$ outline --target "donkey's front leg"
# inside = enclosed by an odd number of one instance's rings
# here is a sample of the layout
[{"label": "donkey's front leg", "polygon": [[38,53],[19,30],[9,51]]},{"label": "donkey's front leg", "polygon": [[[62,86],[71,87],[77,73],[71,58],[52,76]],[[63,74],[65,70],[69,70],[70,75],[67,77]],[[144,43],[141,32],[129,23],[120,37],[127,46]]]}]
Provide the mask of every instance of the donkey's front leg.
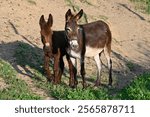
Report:
[{"label": "donkey's front leg", "polygon": [[46,53],[45,52],[44,59],[44,69],[46,73],[47,77],[47,80],[51,82],[53,80],[53,76],[50,71],[49,66],[50,56]]},{"label": "donkey's front leg", "polygon": [[60,73],[60,65],[59,67],[60,63],[59,64],[60,60],[60,49],[57,50],[59,51],[55,54],[54,55],[54,84],[61,83],[59,81],[60,77],[59,79],[60,75],[59,76]]},{"label": "donkey's front leg", "polygon": [[85,74],[84,61],[84,57],[81,57],[81,61],[80,59],[81,65],[81,71],[80,71],[82,78],[82,83],[84,89],[87,85],[86,84],[85,78]]},{"label": "donkey's front leg", "polygon": [[76,62],[77,62],[75,58],[70,58],[69,55],[66,55],[67,60],[68,62],[70,75],[69,84],[69,86],[73,88],[77,87],[78,82],[76,77],[77,71],[76,66]]}]

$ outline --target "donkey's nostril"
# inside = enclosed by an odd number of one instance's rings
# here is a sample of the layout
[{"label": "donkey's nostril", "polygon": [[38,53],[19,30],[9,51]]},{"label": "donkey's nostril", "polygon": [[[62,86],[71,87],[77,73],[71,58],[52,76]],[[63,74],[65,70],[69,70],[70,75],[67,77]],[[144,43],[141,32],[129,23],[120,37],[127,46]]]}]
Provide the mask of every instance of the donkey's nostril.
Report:
[{"label": "donkey's nostril", "polygon": [[51,48],[49,46],[45,46],[44,50],[45,48],[45,51],[50,52],[51,52]]},{"label": "donkey's nostril", "polygon": [[49,43],[45,43],[45,50],[47,51],[51,51],[51,48]]}]

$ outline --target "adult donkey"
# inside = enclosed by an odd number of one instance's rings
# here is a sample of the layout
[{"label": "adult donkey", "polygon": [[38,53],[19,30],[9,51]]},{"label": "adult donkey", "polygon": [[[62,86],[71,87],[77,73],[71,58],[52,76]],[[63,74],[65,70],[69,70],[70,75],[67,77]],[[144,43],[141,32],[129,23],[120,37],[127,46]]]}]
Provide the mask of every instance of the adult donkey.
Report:
[{"label": "adult donkey", "polygon": [[[68,46],[68,42],[65,37],[65,31],[52,31],[51,27],[52,27],[53,22],[53,18],[51,14],[49,14],[49,17],[47,22],[45,21],[44,16],[44,15],[41,16],[39,22],[41,30],[40,32],[41,36],[41,40],[43,44],[44,56],[44,68],[46,72],[48,81],[52,81],[56,84],[61,82],[61,78],[64,68],[64,64],[63,57],[65,54],[69,65],[70,76],[69,83],[69,84],[71,87],[75,87],[76,70],[72,63],[70,59],[70,56],[67,54],[66,49]],[[51,57],[54,58],[54,78],[50,71],[49,66],[49,62]]]},{"label": "adult donkey", "polygon": [[113,85],[112,84],[112,63],[110,55],[111,51],[111,42],[112,38],[111,36],[111,32],[108,25],[105,22],[101,21],[97,21],[89,23],[82,25],[78,25],[77,21],[80,19],[83,14],[83,10],[82,9],[75,15],[73,15],[70,9],[66,12],[65,17],[66,21],[65,25],[65,29],[66,35],[70,45],[68,50],[67,50],[70,56],[80,59],[81,69],[80,73],[81,73],[82,78],[83,82],[83,88],[84,88],[86,83],[85,81],[85,77],[84,58],[87,57],[94,57],[94,59],[96,62],[98,70],[97,75],[95,86],[99,86],[100,84],[100,74],[102,65],[100,58],[101,53],[104,52],[105,55],[107,59],[109,71],[109,86]]}]

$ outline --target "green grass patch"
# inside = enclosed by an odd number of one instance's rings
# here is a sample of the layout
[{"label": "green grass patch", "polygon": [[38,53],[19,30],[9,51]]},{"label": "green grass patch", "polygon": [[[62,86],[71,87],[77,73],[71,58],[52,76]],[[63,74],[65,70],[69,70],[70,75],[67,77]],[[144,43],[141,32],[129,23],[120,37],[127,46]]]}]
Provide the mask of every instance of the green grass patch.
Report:
[{"label": "green grass patch", "polygon": [[[70,79],[63,77],[62,78],[62,83],[59,85],[54,85],[50,83],[45,82],[46,77],[43,77],[41,73],[36,72],[35,83],[37,87],[39,87],[45,90],[46,90],[46,91],[48,95],[53,97],[59,100],[100,100],[98,99],[105,100],[110,99],[109,92],[107,88],[98,88],[94,89],[93,87],[89,87],[85,89],[82,89],[82,85],[80,83],[76,89],[73,89],[68,86],[69,85],[64,82],[67,82],[68,84],[69,80]],[[37,79],[36,77],[41,78],[37,80],[36,79]]]},{"label": "green grass patch", "polygon": [[127,100],[149,100],[150,98],[150,83],[149,85],[150,81],[150,73],[146,73],[140,76],[136,79],[129,85],[125,88],[121,90],[121,91],[118,96],[120,99]]},{"label": "green grass patch", "polygon": [[150,0],[129,0],[135,3],[136,5],[136,9],[139,9],[145,12],[146,13],[150,14]]},{"label": "green grass patch", "polygon": [[20,100],[27,99],[40,99],[40,97],[34,94],[32,94],[27,85],[23,80],[17,78],[17,73],[14,69],[10,64],[6,62],[1,59],[0,60],[0,76],[3,78],[5,82],[8,86],[5,88],[1,90],[0,91],[0,99],[22,99]]}]

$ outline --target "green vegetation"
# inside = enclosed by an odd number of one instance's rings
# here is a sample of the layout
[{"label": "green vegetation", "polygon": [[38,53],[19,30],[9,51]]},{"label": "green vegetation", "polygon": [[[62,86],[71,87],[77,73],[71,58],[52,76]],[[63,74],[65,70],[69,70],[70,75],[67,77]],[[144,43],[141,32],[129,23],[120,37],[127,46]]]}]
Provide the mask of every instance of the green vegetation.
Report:
[{"label": "green vegetation", "polygon": [[150,0],[129,0],[135,3],[136,5],[136,9],[138,9],[142,10],[147,13],[150,14]]},{"label": "green vegetation", "polygon": [[17,78],[17,73],[14,69],[10,64],[6,62],[1,59],[0,60],[0,77],[2,77],[7,85],[9,85],[6,88],[2,89],[0,89],[0,99],[40,99],[40,97],[33,94],[31,92],[29,89],[27,84],[22,80]]},{"label": "green vegetation", "polygon": [[35,5],[36,5],[36,2],[32,0],[27,0],[30,4]]},{"label": "green vegetation", "polygon": [[40,81],[44,81],[44,79],[39,81],[40,80],[35,80],[37,87],[39,87],[45,90],[48,94],[49,95],[57,99],[62,100],[62,99],[67,100],[65,99],[72,100],[92,100],[105,99],[109,99],[108,90],[109,89],[104,88],[100,88],[94,89],[91,87],[85,88],[87,89],[82,89],[82,88],[81,84],[77,89],[72,89],[67,85],[69,84],[65,84],[66,79],[67,81],[69,80],[64,78],[64,77],[62,78],[63,82],[59,85],[52,85],[51,83],[43,82]]},{"label": "green vegetation", "polygon": [[118,96],[119,99],[123,99],[134,100],[149,100],[150,98],[150,84],[149,86],[150,82],[150,73],[146,73],[140,76],[135,80],[128,86],[122,90],[121,91],[119,95]]}]

